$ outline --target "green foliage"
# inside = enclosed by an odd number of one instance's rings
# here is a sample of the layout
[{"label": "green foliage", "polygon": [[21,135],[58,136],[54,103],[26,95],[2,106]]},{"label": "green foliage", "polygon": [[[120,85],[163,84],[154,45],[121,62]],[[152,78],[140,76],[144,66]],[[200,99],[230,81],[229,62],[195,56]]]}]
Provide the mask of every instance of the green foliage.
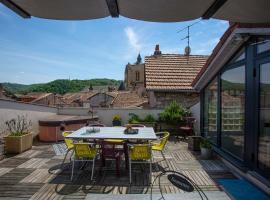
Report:
[{"label": "green foliage", "polygon": [[25,94],[31,92],[47,92],[51,93],[64,94],[68,92],[78,92],[85,88],[85,87],[96,86],[113,85],[117,86],[119,85],[121,81],[116,80],[112,79],[107,79],[103,78],[105,79],[100,79],[80,80],[75,80],[61,79],[53,81],[48,83],[42,84],[37,84],[27,85],[8,83],[3,83],[4,88],[8,90],[13,93]]},{"label": "green foliage", "polygon": [[142,122],[141,121],[141,120],[138,115],[137,115],[133,113],[129,113],[129,114],[131,117],[128,122],[131,124],[134,124]]},{"label": "green foliage", "polygon": [[203,138],[200,143],[200,147],[202,148],[211,149],[212,148],[212,144],[211,143],[208,139],[204,138]]},{"label": "green foliage", "polygon": [[8,120],[5,123],[5,124],[11,136],[21,136],[30,133],[30,128],[31,130],[32,125],[31,121],[27,119],[27,117],[23,115],[18,115],[17,118],[12,118],[14,119]]},{"label": "green foliage", "polygon": [[145,122],[152,123],[153,123],[157,120],[150,114],[148,114],[144,119],[143,121]]},{"label": "green foliage", "polygon": [[164,122],[166,122],[170,124],[176,124],[182,122],[184,117],[185,117],[190,115],[190,111],[179,104],[174,100],[168,105],[162,113],[160,113],[160,120]]},{"label": "green foliage", "polygon": [[142,119],[137,115],[133,113],[128,114],[132,117],[129,119],[129,123],[131,124],[135,124],[144,122],[148,123],[152,123],[156,122],[156,119],[150,114],[149,114],[143,119]]}]

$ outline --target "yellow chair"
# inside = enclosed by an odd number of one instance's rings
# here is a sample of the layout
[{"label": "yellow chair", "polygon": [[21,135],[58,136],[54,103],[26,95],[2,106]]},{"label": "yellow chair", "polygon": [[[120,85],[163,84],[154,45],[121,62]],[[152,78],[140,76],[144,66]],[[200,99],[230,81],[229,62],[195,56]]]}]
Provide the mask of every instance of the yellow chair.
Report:
[{"label": "yellow chair", "polygon": [[92,165],[91,180],[93,179],[95,163],[95,161],[97,154],[97,148],[94,147],[92,143],[74,143],[74,150],[75,154],[72,159],[72,164],[71,181],[73,178],[75,162],[90,162],[94,163]]},{"label": "yellow chair", "polygon": [[168,163],[165,157],[163,150],[164,150],[170,135],[170,133],[168,132],[159,132],[155,134],[160,137],[159,138],[157,141],[154,141],[150,144],[152,144],[152,150],[155,151],[161,152],[161,154],[163,158],[164,159],[157,162],[160,162],[164,160],[165,160],[167,167],[169,167]]},{"label": "yellow chair", "polygon": [[131,171],[132,163],[149,163],[150,170],[149,171],[150,174],[149,175],[150,183],[152,183],[152,159],[151,144],[136,144],[132,145],[130,144],[128,145],[129,163],[129,173],[130,185],[132,182],[132,178],[131,174],[132,170]]},{"label": "yellow chair", "polygon": [[73,132],[71,131],[64,131],[62,134],[63,138],[64,136],[64,141],[67,148],[67,150],[61,165],[61,169],[63,169],[63,166],[67,156],[69,152],[73,150],[74,149],[73,140],[71,139],[66,138],[66,136],[67,136]]}]

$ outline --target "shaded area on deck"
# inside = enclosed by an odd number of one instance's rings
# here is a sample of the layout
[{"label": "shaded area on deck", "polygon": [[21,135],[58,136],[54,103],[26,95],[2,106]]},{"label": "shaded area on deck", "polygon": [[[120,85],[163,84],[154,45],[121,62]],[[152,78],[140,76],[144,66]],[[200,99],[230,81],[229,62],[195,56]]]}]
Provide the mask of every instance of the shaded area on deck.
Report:
[{"label": "shaded area on deck", "polygon": [[[16,156],[5,159],[0,162],[0,199],[12,198],[29,199],[84,199],[88,193],[119,194],[144,194],[150,192],[150,185],[148,179],[148,166],[139,164],[134,166],[132,170],[133,182],[130,186],[129,181],[128,172],[125,168],[124,162],[121,163],[121,173],[120,177],[116,177],[115,169],[113,161],[108,161],[105,168],[100,171],[100,163],[98,162],[96,168],[93,182],[90,181],[90,164],[85,166],[84,170],[80,170],[80,166],[76,166],[76,171],[73,182],[70,181],[70,165],[66,164],[65,168],[62,172],[53,169],[58,169],[64,156],[56,155],[51,144],[37,144],[30,150]],[[171,170],[175,170],[183,173],[191,179],[205,191],[221,191],[216,180],[220,178],[235,178],[226,166],[219,159],[207,160],[200,160],[200,154],[188,151],[186,143],[171,139],[166,146],[165,155],[168,161]],[[177,188],[170,183],[166,177],[162,177],[161,182],[161,188],[164,193],[183,193],[183,191]],[[165,168],[166,163],[163,161],[153,165],[153,179],[161,172],[161,168]],[[154,162],[163,159],[159,153],[154,153]],[[154,183],[153,190],[154,193],[159,193],[158,183]]]}]

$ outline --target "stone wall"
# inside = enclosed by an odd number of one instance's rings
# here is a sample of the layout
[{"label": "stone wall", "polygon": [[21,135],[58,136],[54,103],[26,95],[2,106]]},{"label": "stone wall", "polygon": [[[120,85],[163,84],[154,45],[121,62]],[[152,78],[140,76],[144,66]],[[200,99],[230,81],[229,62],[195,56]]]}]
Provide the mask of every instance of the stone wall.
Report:
[{"label": "stone wall", "polygon": [[4,100],[0,99],[0,139],[6,132],[5,121],[15,118],[19,115],[23,115],[27,117],[27,119],[31,120],[32,124],[32,130],[35,136],[36,135],[37,135],[39,131],[39,126],[38,122],[40,119],[55,115],[56,115],[58,111],[57,108],[39,105],[17,102],[8,100]]},{"label": "stone wall", "polygon": [[[135,64],[133,65],[129,64],[126,66],[125,73],[125,79],[124,81],[126,89],[130,90],[135,88],[136,89],[142,87],[144,87],[145,80],[144,69],[144,64]],[[139,73],[139,80],[137,79],[136,78],[136,73]]]},{"label": "stone wall", "polygon": [[161,109],[165,107],[170,104],[173,100],[175,100],[183,106],[188,108],[194,105],[199,102],[199,93],[191,92],[158,92],[154,91],[156,92],[150,92],[149,95],[150,93],[149,97],[150,107],[161,108]]}]

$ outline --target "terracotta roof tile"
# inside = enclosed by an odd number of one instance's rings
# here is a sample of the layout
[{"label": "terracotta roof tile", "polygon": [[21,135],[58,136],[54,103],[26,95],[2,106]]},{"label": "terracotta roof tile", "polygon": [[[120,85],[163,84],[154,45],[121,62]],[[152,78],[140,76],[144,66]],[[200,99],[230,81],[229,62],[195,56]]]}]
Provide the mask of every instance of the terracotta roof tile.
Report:
[{"label": "terracotta roof tile", "polygon": [[188,57],[184,55],[178,54],[162,54],[157,56],[154,55],[145,57],[145,71],[146,89],[151,90],[193,90],[193,87],[190,85],[207,60],[208,56],[200,55],[191,55]]},{"label": "terracotta roof tile", "polygon": [[118,92],[117,96],[113,101],[112,103],[113,107],[123,107],[121,108],[128,107],[136,107],[141,105],[147,102],[148,102],[147,98],[141,97],[135,92],[125,91],[123,92]]}]

